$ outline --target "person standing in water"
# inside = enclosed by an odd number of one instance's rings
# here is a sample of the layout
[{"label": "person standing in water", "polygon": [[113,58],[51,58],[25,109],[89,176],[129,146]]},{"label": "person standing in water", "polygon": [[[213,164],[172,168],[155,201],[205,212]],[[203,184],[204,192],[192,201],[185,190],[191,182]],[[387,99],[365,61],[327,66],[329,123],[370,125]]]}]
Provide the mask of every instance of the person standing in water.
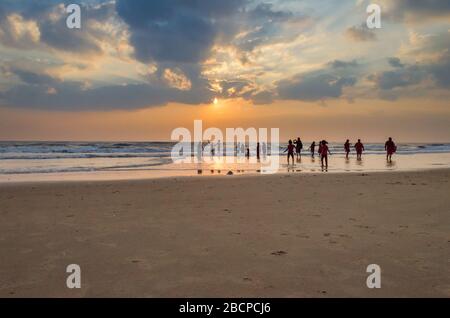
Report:
[{"label": "person standing in water", "polygon": [[328,167],[328,154],[332,155],[331,154],[327,145],[328,143],[328,142],[324,140],[322,141],[321,142],[321,148],[320,146],[321,152],[321,164],[323,168],[324,166],[324,160],[325,162],[325,167]]},{"label": "person standing in water", "polygon": [[315,152],[315,148],[316,144],[315,146],[315,141],[313,141],[310,146],[311,156],[313,158],[314,158]]},{"label": "person standing in water", "polygon": [[303,148],[303,145],[301,140],[299,136],[296,141],[295,141],[297,161],[301,160],[301,152]]},{"label": "person standing in water", "polygon": [[292,159],[292,164],[294,164],[294,150],[295,148],[293,144],[292,140],[289,140],[288,145],[285,151],[284,152],[288,151],[287,158],[288,164],[289,166],[289,161],[291,157]]},{"label": "person standing in water", "polygon": [[354,146],[356,150],[357,154],[357,160],[361,160],[362,154],[362,153],[365,149],[363,144],[362,143],[360,139],[358,139],[358,141]]},{"label": "person standing in water", "polygon": [[386,159],[388,162],[392,162],[392,154],[396,153],[397,147],[393,141],[391,137],[389,137],[388,141],[386,141],[385,145],[385,149],[387,153],[386,158]]},{"label": "person standing in water", "polygon": [[260,158],[260,144],[261,143],[257,142],[257,150],[256,148],[257,156],[258,161]]},{"label": "person standing in water", "polygon": [[319,158],[321,158],[322,152],[323,140],[319,142],[318,151]]},{"label": "person standing in water", "polygon": [[347,139],[344,145],[344,149],[346,154],[346,159],[349,159],[350,147],[351,146],[349,140],[350,139]]}]

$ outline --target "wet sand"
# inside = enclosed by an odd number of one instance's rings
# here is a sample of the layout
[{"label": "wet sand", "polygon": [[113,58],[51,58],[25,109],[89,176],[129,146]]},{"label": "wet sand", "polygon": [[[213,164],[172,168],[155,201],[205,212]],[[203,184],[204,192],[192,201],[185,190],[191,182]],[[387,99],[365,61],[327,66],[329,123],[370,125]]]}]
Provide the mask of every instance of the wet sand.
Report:
[{"label": "wet sand", "polygon": [[[449,191],[450,169],[416,172],[377,172],[345,174],[286,174],[259,176],[190,177],[146,180],[63,182],[0,184],[0,297],[217,297],[407,297],[450,297],[450,202]],[[382,266],[381,289],[367,289],[366,284],[366,266],[374,263]],[[82,273],[82,289],[66,288],[66,265],[80,264]]]},{"label": "wet sand", "polygon": [[[300,161],[296,161],[294,165],[288,165],[286,155],[277,158],[273,162],[271,157],[262,158],[258,163],[256,157],[247,158],[225,157],[205,157],[203,163],[189,163],[153,165],[147,158],[139,158],[138,162],[126,164],[121,168],[107,168],[89,171],[76,171],[33,173],[28,172],[31,166],[33,171],[51,171],[55,168],[67,165],[63,160],[55,160],[51,161],[35,160],[33,164],[25,160],[2,160],[2,168],[9,170],[18,170],[27,173],[3,173],[0,168],[0,183],[59,181],[98,181],[137,180],[176,177],[198,176],[196,175],[209,176],[225,175],[231,170],[236,175],[259,175],[262,171],[275,167],[272,173],[290,173],[313,174],[322,172],[321,162],[318,156],[312,157],[305,153]],[[450,153],[424,153],[420,154],[395,155],[392,162],[387,162],[384,155],[374,154],[363,154],[363,160],[357,160],[354,154],[346,160],[344,155],[336,154],[329,156],[329,165],[325,172],[330,173],[341,173],[399,171],[410,171],[444,169],[450,169]],[[71,166],[89,166],[90,159],[71,159]],[[272,162],[277,164],[271,166]]]}]

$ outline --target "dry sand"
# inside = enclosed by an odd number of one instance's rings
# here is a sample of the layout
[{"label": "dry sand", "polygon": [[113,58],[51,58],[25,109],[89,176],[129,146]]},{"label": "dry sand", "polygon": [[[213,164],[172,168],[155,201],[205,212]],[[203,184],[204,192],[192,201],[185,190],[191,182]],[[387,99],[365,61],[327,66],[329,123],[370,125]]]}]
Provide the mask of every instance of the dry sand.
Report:
[{"label": "dry sand", "polygon": [[[215,296],[232,297],[361,297],[450,296],[450,169],[437,171],[354,174],[196,177],[133,181],[42,183],[0,185],[0,296],[13,297],[29,296],[54,297],[211,297]],[[66,287],[66,266],[73,263],[80,264],[82,272],[82,289],[71,290]],[[373,263],[380,265],[382,272],[381,289],[367,289],[366,284],[366,266]]]}]

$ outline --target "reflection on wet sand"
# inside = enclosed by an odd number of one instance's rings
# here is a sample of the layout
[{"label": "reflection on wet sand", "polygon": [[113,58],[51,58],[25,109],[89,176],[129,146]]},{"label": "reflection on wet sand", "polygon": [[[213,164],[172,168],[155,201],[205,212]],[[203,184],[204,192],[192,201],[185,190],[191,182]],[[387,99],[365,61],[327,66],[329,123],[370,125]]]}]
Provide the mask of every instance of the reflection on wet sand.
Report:
[{"label": "reflection on wet sand", "polygon": [[396,167],[396,161],[392,160],[390,161],[386,161],[386,168],[392,169]]},{"label": "reflection on wet sand", "polygon": [[[224,161],[220,162],[188,163],[177,164],[173,163],[155,166],[151,165],[141,165],[124,169],[105,169],[93,172],[56,173],[34,174],[0,175],[0,182],[81,180],[119,180],[140,179],[200,175],[205,176],[255,174],[267,174],[267,161],[247,160],[235,160],[231,163]],[[358,161],[354,156],[346,160],[345,155],[334,155],[329,157],[329,167],[322,169],[320,160],[314,158],[302,160],[302,162],[288,165],[285,156],[279,157],[272,173],[314,173],[318,172],[337,173],[342,173],[380,171],[407,171],[450,167],[450,153],[430,154],[397,155],[392,162],[386,161],[384,156],[368,154]]]}]

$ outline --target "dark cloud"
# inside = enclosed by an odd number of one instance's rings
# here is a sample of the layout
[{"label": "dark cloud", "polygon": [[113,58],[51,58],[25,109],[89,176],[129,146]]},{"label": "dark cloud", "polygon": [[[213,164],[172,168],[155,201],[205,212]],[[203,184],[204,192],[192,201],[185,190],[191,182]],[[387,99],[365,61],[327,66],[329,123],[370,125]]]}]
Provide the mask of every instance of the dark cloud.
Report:
[{"label": "dark cloud", "polygon": [[213,97],[213,93],[209,88],[206,81],[197,80],[189,91],[184,91],[168,86],[161,81],[144,84],[112,85],[93,88],[87,88],[84,82],[70,81],[61,81],[44,74],[40,74],[15,68],[11,68],[7,71],[20,79],[21,83],[5,91],[0,93],[0,106],[7,106],[54,110],[100,110],[123,109],[132,109],[164,105],[171,102],[176,102],[188,104],[209,103]]},{"label": "dark cloud", "polygon": [[[108,33],[94,28],[92,23],[97,22],[101,23],[114,16],[114,4],[109,2],[87,5],[89,4],[81,4],[81,15],[82,25],[81,29],[74,30],[66,27],[66,19],[68,15],[65,11],[65,6],[74,1],[54,1],[50,0],[34,1],[27,1],[23,0],[11,1],[7,0],[0,3],[0,33],[4,35],[0,37],[0,42],[10,47],[23,48],[31,48],[46,45],[51,48],[76,54],[100,54],[102,51],[100,40],[108,38]],[[19,38],[14,35],[14,26],[12,26],[6,17],[16,14],[25,22],[31,22],[35,23],[38,29],[40,37],[38,42],[34,41],[28,33]]]},{"label": "dark cloud", "polygon": [[350,61],[335,60],[328,63],[331,67],[337,69],[342,68],[355,67],[359,66],[359,65],[356,60]]},{"label": "dark cloud", "polygon": [[33,72],[17,68],[10,68],[6,70],[8,73],[16,75],[23,83],[33,85],[52,85],[58,83],[59,81],[52,77],[48,75],[44,74],[40,74]]},{"label": "dark cloud", "polygon": [[392,58],[388,58],[388,62],[391,66],[396,68],[400,68],[404,67],[404,64],[402,64],[399,58],[395,57],[390,57]]},{"label": "dark cloud", "polygon": [[442,56],[434,62],[424,66],[424,69],[431,74],[435,81],[438,86],[445,89],[450,89],[450,52],[446,51],[448,52]]},{"label": "dark cloud", "polygon": [[256,93],[251,96],[251,101],[252,99],[253,104],[258,105],[262,105],[269,104],[273,103],[274,99],[274,93],[273,93],[269,91],[263,91]]},{"label": "dark cloud", "polygon": [[274,9],[273,3],[259,3],[255,8],[250,11],[248,15],[251,19],[258,20],[283,21],[282,22],[292,18],[295,15],[289,11],[278,10]]},{"label": "dark cloud", "polygon": [[[419,84],[429,78],[434,82],[434,88],[450,89],[450,53],[446,53],[437,59],[426,61],[412,65],[402,64],[402,67],[398,67],[394,70],[369,75],[368,78],[370,81],[374,82],[377,88],[383,90],[392,90],[396,88],[406,87]],[[397,65],[400,61],[395,60],[394,64]]]},{"label": "dark cloud", "polygon": [[373,41],[377,40],[376,34],[364,24],[363,24],[359,26],[354,26],[349,28],[345,31],[345,35],[350,39],[354,41],[359,42]]},{"label": "dark cloud", "polygon": [[441,17],[445,17],[450,16],[450,1],[446,0],[398,0],[394,1],[389,1],[388,7],[391,9],[386,13],[386,17],[395,19],[400,20],[410,17],[414,18],[414,22],[419,23],[431,19]]},{"label": "dark cloud", "polygon": [[154,86],[146,84],[114,85],[91,89],[83,89],[82,83],[74,82],[65,82],[54,85],[48,87],[31,85],[20,85],[16,86],[12,89],[0,94],[0,99],[3,106],[12,106],[19,107],[66,111],[67,110],[75,111],[90,110],[134,109],[148,107],[164,105],[171,102],[181,102],[187,104],[194,104],[207,103],[211,101],[212,95],[210,91],[206,90],[192,90],[185,92],[165,86]]},{"label": "dark cloud", "polygon": [[349,61],[335,60],[326,63],[322,69],[306,73],[298,74],[289,79],[283,80],[276,83],[277,88],[278,98],[288,100],[319,101],[334,98],[338,98],[342,96],[344,87],[350,87],[355,85],[360,72],[359,65],[356,60]]},{"label": "dark cloud", "polygon": [[342,77],[331,74],[321,74],[314,73],[310,74],[300,74],[289,80],[283,80],[278,83],[278,96],[282,99],[292,100],[315,101],[331,98],[337,98],[341,96],[343,92],[343,88],[347,86],[352,86],[356,83],[356,79],[353,77]]},{"label": "dark cloud", "polygon": [[377,87],[383,90],[388,90],[393,89],[399,87],[403,87],[412,85],[420,83],[422,80],[424,75],[420,68],[416,66],[411,66],[400,70],[392,71],[388,71],[382,72],[378,74],[368,76],[368,79],[376,84]]},{"label": "dark cloud", "polygon": [[[236,18],[235,24],[240,25],[240,29],[246,31],[245,35],[232,42],[238,49],[244,52],[249,52],[258,47],[274,43],[288,42],[293,40],[299,34],[298,30],[303,29],[312,21],[310,17],[305,15],[297,14],[287,10],[277,10],[273,4],[269,3],[260,3],[253,8],[248,10],[240,15],[238,20]],[[293,33],[291,30],[295,30]]]},{"label": "dark cloud", "polygon": [[154,61],[161,62],[194,63],[198,63],[207,58],[214,43],[216,39],[224,29],[227,30],[227,17],[237,12],[247,2],[243,0],[211,0],[207,1],[193,0],[170,0],[160,1],[138,0],[130,1],[118,0],[116,6],[118,14],[130,28],[130,41],[135,50],[136,58],[144,62]]}]

